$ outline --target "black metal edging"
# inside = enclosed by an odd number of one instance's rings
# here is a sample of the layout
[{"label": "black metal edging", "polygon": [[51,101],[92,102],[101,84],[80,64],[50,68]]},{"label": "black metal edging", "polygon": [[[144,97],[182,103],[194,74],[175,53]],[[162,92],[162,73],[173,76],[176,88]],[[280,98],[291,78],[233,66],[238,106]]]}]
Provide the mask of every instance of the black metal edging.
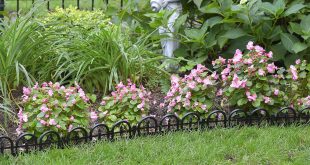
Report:
[{"label": "black metal edging", "polygon": [[8,154],[17,155],[21,153],[27,153],[36,150],[44,150],[55,145],[58,148],[64,148],[64,146],[77,145],[83,143],[93,142],[101,140],[105,140],[114,141],[118,139],[129,139],[140,136],[147,136],[163,134],[169,132],[199,130],[212,129],[218,127],[229,128],[237,126],[260,126],[263,120],[269,124],[276,125],[304,124],[308,124],[310,120],[310,107],[304,109],[298,112],[292,108],[287,107],[279,110],[276,114],[271,116],[265,109],[256,109],[248,113],[238,109],[233,111],[228,115],[224,111],[216,110],[212,112],[206,117],[197,113],[190,112],[186,114],[181,118],[173,114],[166,115],[160,119],[150,116],[145,117],[136,125],[131,125],[128,121],[124,120],[117,122],[110,128],[105,124],[97,124],[90,129],[86,129],[82,127],[77,127],[68,132],[67,137],[62,137],[61,134],[54,131],[46,131],[38,138],[33,134],[29,133],[25,133],[19,136],[15,141],[6,136],[0,136],[0,154]]}]

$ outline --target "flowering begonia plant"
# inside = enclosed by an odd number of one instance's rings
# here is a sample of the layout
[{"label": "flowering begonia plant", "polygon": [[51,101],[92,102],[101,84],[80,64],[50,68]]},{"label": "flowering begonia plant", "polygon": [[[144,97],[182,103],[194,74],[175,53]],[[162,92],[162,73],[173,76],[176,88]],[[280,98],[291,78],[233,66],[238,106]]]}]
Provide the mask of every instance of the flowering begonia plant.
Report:
[{"label": "flowering begonia plant", "polygon": [[185,115],[188,112],[198,112],[201,114],[207,114],[212,106],[213,106],[216,95],[221,95],[221,91],[216,92],[216,82],[218,78],[218,74],[215,72],[211,72],[203,65],[199,64],[196,69],[192,69],[190,74],[186,75],[182,78],[178,76],[174,75],[171,76],[171,87],[167,94],[165,98],[165,103],[161,106],[167,105],[168,113],[175,113],[181,117]]},{"label": "flowering begonia plant", "polygon": [[18,134],[25,132],[32,133],[38,136],[44,132],[49,130],[53,130],[60,133],[64,135],[73,128],[78,126],[82,126],[86,127],[89,123],[89,118],[90,98],[94,99],[93,98],[94,96],[91,97],[86,96],[85,92],[77,84],[73,87],[67,87],[61,86],[58,82],[54,84],[52,82],[46,83],[44,82],[40,87],[37,82],[32,88],[23,87],[23,99],[21,104],[22,108],[18,111],[19,124],[16,130]]},{"label": "flowering begonia plant", "polygon": [[128,80],[127,85],[120,82],[116,87],[116,91],[112,91],[111,96],[104,97],[101,102],[97,112],[93,112],[92,117],[94,119],[98,119],[99,122],[103,122],[109,126],[111,126],[120,120],[127,120],[131,124],[137,124],[143,117],[147,115],[150,107],[150,96],[151,92],[146,91],[146,90],[141,84],[139,89],[135,84]]}]

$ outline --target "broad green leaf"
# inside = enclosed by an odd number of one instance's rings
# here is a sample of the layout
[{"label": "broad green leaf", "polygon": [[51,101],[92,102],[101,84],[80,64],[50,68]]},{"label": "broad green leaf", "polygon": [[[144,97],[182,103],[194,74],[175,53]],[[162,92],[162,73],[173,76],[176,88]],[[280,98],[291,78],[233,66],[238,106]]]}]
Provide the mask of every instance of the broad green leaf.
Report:
[{"label": "broad green leaf", "polygon": [[261,4],[260,8],[266,12],[271,14],[275,16],[276,14],[276,9],[274,5],[268,2],[265,2]]},{"label": "broad green leaf", "polygon": [[302,19],[300,24],[303,32],[306,33],[308,33],[309,35],[310,31],[310,14],[308,15]]},{"label": "broad green leaf", "polygon": [[308,48],[308,45],[304,43],[298,42],[293,45],[292,50],[295,52],[293,53],[298,53]]},{"label": "broad green leaf", "polygon": [[278,16],[282,14],[284,12],[285,8],[286,5],[284,0],[276,0],[274,4],[274,6],[276,10],[274,11],[276,11],[276,15]]},{"label": "broad green leaf", "polygon": [[291,6],[284,12],[284,16],[288,16],[292,14],[298,13],[299,11],[305,7],[305,5],[301,4],[295,4]]},{"label": "broad green leaf", "polygon": [[287,50],[292,53],[294,53],[293,48],[294,44],[298,42],[299,42],[298,38],[290,34],[286,33],[282,33],[281,36],[281,40],[283,44],[286,49]]},{"label": "broad green leaf", "polygon": [[246,35],[246,34],[242,29],[238,28],[234,29],[232,29],[227,31],[223,36],[229,39],[235,39]]},{"label": "broad green leaf", "polygon": [[301,33],[302,35],[302,30],[300,24],[298,24],[293,22],[289,22],[289,29],[290,31],[300,35]]},{"label": "broad green leaf", "polygon": [[221,10],[220,12],[218,4],[213,2],[213,3],[207,5],[200,8],[199,10],[203,13],[208,13],[221,14]]},{"label": "broad green leaf", "polygon": [[237,101],[237,105],[240,106],[245,105],[248,101],[246,98],[242,98]]},{"label": "broad green leaf", "polygon": [[212,17],[208,19],[207,19],[206,23],[207,21],[207,23],[211,28],[215,25],[222,23],[223,18],[219,16],[214,16],[216,17]]},{"label": "broad green leaf", "polygon": [[185,14],[181,16],[180,16],[177,20],[174,25],[176,33],[177,32],[178,32],[181,26],[186,22],[188,15],[189,14]]},{"label": "broad green leaf", "polygon": [[200,8],[201,4],[203,0],[193,0],[193,1],[197,7],[198,8]]},{"label": "broad green leaf", "polygon": [[283,60],[287,51],[284,47],[282,43],[278,43],[280,44],[276,44],[271,46],[271,50],[273,53],[273,60],[277,61],[279,60]]}]

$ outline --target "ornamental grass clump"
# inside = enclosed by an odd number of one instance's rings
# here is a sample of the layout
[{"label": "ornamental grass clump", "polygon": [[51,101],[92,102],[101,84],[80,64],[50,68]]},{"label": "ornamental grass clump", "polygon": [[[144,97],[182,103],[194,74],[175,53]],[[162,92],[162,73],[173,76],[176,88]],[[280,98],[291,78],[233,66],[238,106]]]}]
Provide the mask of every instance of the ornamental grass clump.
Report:
[{"label": "ornamental grass clump", "polygon": [[285,69],[277,66],[271,61],[273,54],[272,52],[268,52],[258,45],[254,45],[252,41],[247,44],[248,53],[244,53],[237,49],[233,58],[228,60],[221,58],[221,57],[213,62],[214,68],[221,71],[221,87],[220,91],[223,91],[223,98],[228,101],[229,106],[237,107],[247,111],[252,110],[255,108],[263,108],[269,111],[277,110],[280,107],[287,106],[288,97],[285,90],[286,90],[287,81],[284,75]]},{"label": "ornamental grass clump", "polygon": [[141,84],[139,88],[134,84],[129,79],[127,85],[121,82],[115,86],[116,90],[111,93],[111,96],[104,97],[101,102],[97,113],[93,112],[92,117],[95,121],[98,117],[98,121],[107,124],[108,126],[112,126],[114,124],[118,121],[123,120],[127,120],[131,124],[137,124],[142,118],[148,114],[148,110],[150,107],[150,98],[151,92],[148,92]]},{"label": "ornamental grass clump", "polygon": [[171,76],[171,87],[167,94],[165,98],[165,105],[167,105],[167,113],[175,113],[180,117],[184,116],[187,112],[197,112],[201,114],[207,114],[214,103],[214,99],[216,98],[217,87],[216,87],[218,76],[216,72],[211,72],[204,66],[199,64],[196,69],[191,70],[190,74],[186,75],[182,78],[178,76],[174,75]]},{"label": "ornamental grass clump", "polygon": [[72,87],[67,87],[62,86],[58,83],[51,83],[53,82],[46,83],[44,82],[40,87],[37,82],[32,88],[23,87],[23,99],[21,105],[24,108],[20,108],[18,115],[19,123],[18,127],[16,130],[18,134],[25,132],[32,133],[39,137],[45,131],[52,130],[62,134],[62,135],[66,135],[68,131],[72,130],[72,128],[80,126],[85,127],[89,125],[90,109],[90,98],[94,98],[86,95],[82,88],[80,86],[76,85]]}]

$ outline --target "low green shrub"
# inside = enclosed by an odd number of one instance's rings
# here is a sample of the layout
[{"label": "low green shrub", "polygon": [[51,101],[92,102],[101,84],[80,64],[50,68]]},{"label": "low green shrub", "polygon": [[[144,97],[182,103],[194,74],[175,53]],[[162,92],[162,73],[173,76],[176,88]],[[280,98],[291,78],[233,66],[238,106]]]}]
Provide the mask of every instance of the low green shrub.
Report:
[{"label": "low green shrub", "polygon": [[[23,87],[23,99],[21,105],[24,108],[20,108],[18,115],[19,121],[19,125],[16,131],[19,134],[25,131],[39,136],[44,132],[49,130],[53,130],[60,133],[64,135],[73,128],[78,126],[87,127],[90,121],[90,98],[85,93],[78,85],[66,88],[66,87],[60,85],[58,82],[54,84],[51,82],[47,83],[43,83],[40,87],[38,84],[31,88]],[[90,97],[94,100],[94,95]]]},{"label": "low green shrub", "polygon": [[[98,122],[104,123],[111,126],[120,120],[127,120],[131,124],[137,124],[143,117],[147,115],[150,107],[150,96],[151,92],[146,91],[146,89],[141,85],[139,89],[136,85],[129,80],[128,81],[127,85],[121,82],[115,87],[116,91],[111,92],[111,95],[103,98],[98,109]],[[95,116],[97,114],[92,114]]]}]

